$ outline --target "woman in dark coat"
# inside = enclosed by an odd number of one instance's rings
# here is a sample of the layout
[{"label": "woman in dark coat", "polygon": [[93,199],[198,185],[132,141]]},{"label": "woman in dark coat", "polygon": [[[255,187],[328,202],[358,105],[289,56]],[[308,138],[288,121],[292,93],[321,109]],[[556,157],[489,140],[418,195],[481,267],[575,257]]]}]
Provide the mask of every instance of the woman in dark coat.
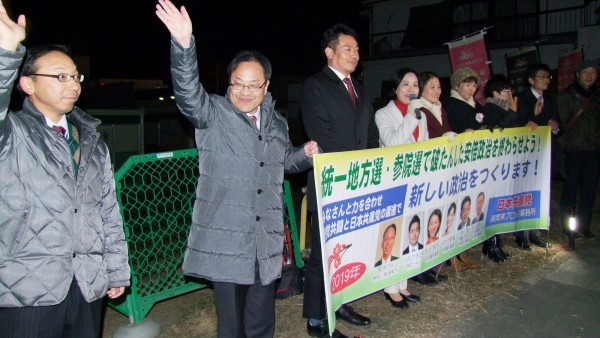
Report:
[{"label": "woman in dark coat", "polygon": [[448,115],[448,119],[452,130],[457,133],[461,133],[467,131],[480,129],[483,118],[483,108],[480,103],[474,100],[474,96],[478,88],[480,81],[478,74],[472,69],[468,67],[462,67],[454,71],[451,76],[451,90],[450,97],[443,105],[444,108]]},{"label": "woman in dark coat", "polygon": [[[503,75],[495,75],[486,83],[485,90],[486,102],[483,108],[484,113],[483,126],[491,130],[495,128],[505,128],[518,126],[519,116],[517,112],[517,100],[513,97],[509,79]],[[503,251],[501,247],[501,236],[495,235],[485,241],[482,249],[482,253],[495,262],[499,263],[507,259],[512,258],[512,256]]]}]

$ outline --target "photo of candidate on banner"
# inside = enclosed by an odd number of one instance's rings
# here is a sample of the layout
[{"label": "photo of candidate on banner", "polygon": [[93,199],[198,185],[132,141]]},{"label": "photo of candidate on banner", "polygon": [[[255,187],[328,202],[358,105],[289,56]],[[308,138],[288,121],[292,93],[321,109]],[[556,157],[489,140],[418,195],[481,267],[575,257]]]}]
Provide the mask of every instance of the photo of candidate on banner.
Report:
[{"label": "photo of candidate on banner", "polygon": [[356,151],[318,154],[314,158],[315,179],[325,280],[326,305],[331,333],[335,325],[335,310],[343,304],[360,298],[427,270],[480,243],[494,235],[528,229],[548,229],[550,209],[550,141],[550,128],[541,125],[534,131],[527,127],[498,130],[481,130],[457,135],[452,142],[444,137],[398,146]]}]

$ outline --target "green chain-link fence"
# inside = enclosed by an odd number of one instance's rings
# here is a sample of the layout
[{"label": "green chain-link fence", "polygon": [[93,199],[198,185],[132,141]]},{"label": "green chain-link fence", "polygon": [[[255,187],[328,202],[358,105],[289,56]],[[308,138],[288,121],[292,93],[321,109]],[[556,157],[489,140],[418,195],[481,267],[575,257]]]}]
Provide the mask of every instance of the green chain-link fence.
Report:
[{"label": "green chain-link fence", "polygon": [[[133,156],[127,160],[115,174],[116,188],[124,224],[124,230],[129,250],[129,261],[132,270],[131,285],[125,297],[108,303],[111,307],[129,317],[132,323],[140,323],[149,312],[155,303],[191,291],[206,287],[206,285],[197,283],[185,278],[181,268],[190,225],[198,174],[198,154],[196,149]],[[295,262],[301,268],[303,264],[298,246],[296,222],[289,183],[286,179],[284,183],[284,199],[286,214],[285,220],[291,231]]]}]

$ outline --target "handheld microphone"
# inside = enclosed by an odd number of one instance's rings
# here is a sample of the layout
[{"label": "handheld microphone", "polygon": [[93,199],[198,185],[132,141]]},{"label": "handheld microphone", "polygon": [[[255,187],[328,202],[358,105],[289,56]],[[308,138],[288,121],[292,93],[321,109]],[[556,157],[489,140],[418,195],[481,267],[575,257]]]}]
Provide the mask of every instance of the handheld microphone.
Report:
[{"label": "handheld microphone", "polygon": [[[420,120],[421,118],[421,113],[420,108],[416,108],[414,112],[417,119]],[[414,94],[409,94],[409,100],[412,101],[419,98]]]}]

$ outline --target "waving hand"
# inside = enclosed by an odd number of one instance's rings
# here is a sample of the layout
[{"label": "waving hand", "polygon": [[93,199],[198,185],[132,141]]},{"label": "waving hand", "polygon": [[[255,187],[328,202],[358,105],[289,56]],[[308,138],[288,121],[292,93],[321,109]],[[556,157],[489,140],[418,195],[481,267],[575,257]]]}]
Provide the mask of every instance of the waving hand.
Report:
[{"label": "waving hand", "polygon": [[166,26],[175,40],[181,44],[184,48],[188,48],[191,44],[192,24],[187,11],[184,6],[181,6],[181,10],[178,10],[170,0],[158,0],[158,4],[156,6],[156,14],[158,17]]},{"label": "waving hand", "polygon": [[26,35],[25,30],[26,22],[24,14],[19,15],[16,23],[9,18],[5,8],[4,7],[1,0],[0,1],[0,48],[10,51],[16,51],[17,48],[20,42],[24,40]]}]

